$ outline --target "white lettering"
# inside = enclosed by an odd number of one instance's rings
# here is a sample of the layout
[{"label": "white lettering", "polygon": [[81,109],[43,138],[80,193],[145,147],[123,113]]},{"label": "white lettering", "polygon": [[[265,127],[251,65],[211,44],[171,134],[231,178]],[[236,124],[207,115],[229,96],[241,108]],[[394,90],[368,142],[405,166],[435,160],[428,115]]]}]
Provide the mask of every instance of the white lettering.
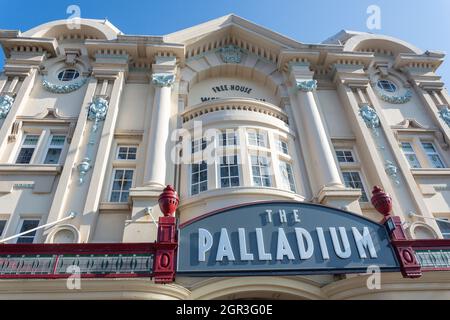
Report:
[{"label": "white lettering", "polygon": [[318,235],[319,241],[320,246],[323,259],[326,260],[330,259],[328,251],[324,234],[323,228],[319,227],[316,229]]},{"label": "white lettering", "polygon": [[243,261],[253,261],[254,259],[254,255],[247,252],[246,237],[246,232],[245,228],[238,228],[239,237],[240,255],[240,259]]},{"label": "white lettering", "polygon": [[283,228],[278,228],[278,232],[277,253],[277,260],[283,260],[285,255],[288,256],[289,261],[290,260],[294,260],[295,258]]},{"label": "white lettering", "polygon": [[[312,238],[309,232],[303,228],[295,228],[296,237],[299,250],[300,259],[305,260],[311,258],[313,254],[314,250],[314,246]],[[307,248],[306,250],[305,246],[305,239],[307,244],[306,246]]]},{"label": "white lettering", "polygon": [[198,231],[199,238],[198,245],[198,251],[199,249],[198,255],[198,259],[201,263],[202,262],[206,261],[206,252],[210,250],[212,246],[213,243],[213,239],[211,234],[208,230],[200,228]]},{"label": "white lettering", "polygon": [[264,261],[268,260],[272,260],[272,256],[270,253],[266,253],[265,250],[264,246],[263,233],[261,228],[256,228],[255,231],[256,231],[256,235],[258,251],[259,260],[263,260]]},{"label": "white lettering", "polygon": [[349,258],[351,255],[351,250],[346,231],[344,227],[339,227],[339,231],[342,241],[343,245],[343,249],[341,248],[340,243],[336,230],[336,228],[332,227],[330,227],[330,231],[333,244],[334,248],[335,251],[337,256],[343,259]]},{"label": "white lettering", "polygon": [[301,222],[300,218],[299,217],[299,211],[295,209],[293,210],[294,220],[296,222]]},{"label": "white lettering", "polygon": [[279,210],[280,223],[287,223],[287,219],[286,212],[285,210]]},{"label": "white lettering", "polygon": [[377,258],[377,254],[368,228],[366,227],[363,228],[363,235],[361,235],[361,234],[357,228],[353,227],[352,226],[352,230],[353,234],[357,247],[360,258],[367,258],[366,252],[365,248],[369,250],[370,256],[372,258]]},{"label": "white lettering", "polygon": [[224,228],[222,228],[221,231],[218,248],[217,250],[216,261],[222,261],[225,256],[230,261],[235,261],[235,257],[232,248],[228,234],[227,230]]},{"label": "white lettering", "polygon": [[267,216],[269,222],[272,223],[272,215],[271,217],[272,213],[272,210],[268,210],[270,209],[266,210]]}]

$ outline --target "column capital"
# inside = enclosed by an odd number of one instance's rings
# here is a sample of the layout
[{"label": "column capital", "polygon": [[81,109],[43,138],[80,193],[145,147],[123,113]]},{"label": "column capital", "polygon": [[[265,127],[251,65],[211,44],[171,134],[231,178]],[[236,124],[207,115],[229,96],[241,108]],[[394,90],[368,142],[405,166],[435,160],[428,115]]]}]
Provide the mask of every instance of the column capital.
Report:
[{"label": "column capital", "polygon": [[152,84],[159,87],[170,87],[175,81],[175,74],[169,73],[153,73],[152,76]]},{"label": "column capital", "polygon": [[300,90],[300,91],[307,92],[313,91],[317,89],[317,80],[297,80],[296,78],[296,88]]}]

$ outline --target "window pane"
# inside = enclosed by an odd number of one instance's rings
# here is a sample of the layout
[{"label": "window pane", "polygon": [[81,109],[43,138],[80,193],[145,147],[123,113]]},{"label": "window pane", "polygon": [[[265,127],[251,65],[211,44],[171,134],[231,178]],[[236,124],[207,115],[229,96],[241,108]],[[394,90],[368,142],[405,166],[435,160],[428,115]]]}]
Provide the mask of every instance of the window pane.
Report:
[{"label": "window pane", "polygon": [[[35,228],[39,225],[39,220],[23,220],[23,222],[19,233],[25,232]],[[17,239],[17,243],[33,243],[35,235],[36,235],[36,231],[34,231],[22,236]]]},{"label": "window pane", "polygon": [[17,164],[26,164],[30,163],[31,160],[34,152],[34,148],[23,148],[21,149],[16,161]]},{"label": "window pane", "polygon": [[5,228],[6,224],[7,221],[5,220],[0,220],[0,235],[1,237]]},{"label": "window pane", "polygon": [[111,202],[119,202],[120,196],[120,192],[113,191],[111,194],[110,201]]},{"label": "window pane", "polygon": [[51,146],[62,146],[66,143],[65,142],[66,137],[64,136],[53,136],[51,140]]},{"label": "window pane", "polygon": [[37,143],[39,139],[39,135],[27,135],[24,140],[23,145],[33,146],[37,145]]},{"label": "window pane", "polygon": [[53,148],[52,148],[48,150],[46,157],[44,161],[44,164],[58,164],[62,149],[58,148],[57,149]]}]

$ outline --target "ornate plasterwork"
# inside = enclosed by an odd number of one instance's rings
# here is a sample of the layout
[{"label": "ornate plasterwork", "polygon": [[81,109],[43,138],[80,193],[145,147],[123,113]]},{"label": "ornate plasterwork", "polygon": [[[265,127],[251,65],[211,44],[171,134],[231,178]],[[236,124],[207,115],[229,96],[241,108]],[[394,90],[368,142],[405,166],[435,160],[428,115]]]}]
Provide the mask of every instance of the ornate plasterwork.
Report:
[{"label": "ornate plasterwork", "polygon": [[92,167],[90,158],[86,157],[82,160],[82,162],[78,164],[77,168],[79,173],[79,183],[82,184],[84,183],[84,179],[86,175]]},{"label": "ornate plasterwork", "polygon": [[4,93],[5,94],[0,94],[0,119],[5,119],[8,114],[14,102],[14,97],[8,94]]},{"label": "ornate plasterwork", "polygon": [[309,91],[313,91],[317,89],[317,80],[310,80],[302,81],[296,80],[296,88],[301,91],[307,92]]},{"label": "ornate plasterwork", "polygon": [[385,171],[390,178],[394,181],[394,183],[398,185],[400,182],[398,178],[398,168],[394,164],[392,161],[386,160],[385,163]]},{"label": "ornate plasterwork", "polygon": [[82,87],[87,81],[88,78],[84,77],[80,77],[82,78],[75,80],[68,84],[58,84],[52,83],[45,78],[43,79],[42,84],[45,89],[50,92],[55,93],[61,94],[68,93],[75,91]]},{"label": "ornate plasterwork", "polygon": [[98,128],[98,123],[106,118],[107,113],[109,104],[107,100],[105,98],[101,97],[96,97],[91,103],[89,106],[88,119],[94,121],[94,124],[92,128],[93,132],[96,132]]},{"label": "ornate plasterwork", "polygon": [[242,51],[241,48],[233,45],[229,45],[219,49],[219,51],[221,58],[224,63],[235,63],[237,64],[241,62],[241,55]]},{"label": "ornate plasterwork", "polygon": [[365,104],[360,108],[359,113],[360,115],[363,119],[367,127],[371,129],[376,129],[380,127],[380,121],[378,116],[376,112],[370,105],[366,104]]},{"label": "ornate plasterwork", "polygon": [[404,94],[400,95],[389,95],[385,93],[382,90],[378,89],[377,90],[379,96],[382,100],[392,104],[402,104],[406,103],[410,101],[412,97],[412,91],[409,89],[406,90]]},{"label": "ornate plasterwork", "polygon": [[152,75],[152,83],[157,86],[162,87],[168,87],[172,85],[174,83],[175,79],[175,75],[170,73],[155,73],[153,74]]},{"label": "ornate plasterwork", "polygon": [[450,127],[450,110],[448,106],[442,106],[438,112],[441,119]]}]

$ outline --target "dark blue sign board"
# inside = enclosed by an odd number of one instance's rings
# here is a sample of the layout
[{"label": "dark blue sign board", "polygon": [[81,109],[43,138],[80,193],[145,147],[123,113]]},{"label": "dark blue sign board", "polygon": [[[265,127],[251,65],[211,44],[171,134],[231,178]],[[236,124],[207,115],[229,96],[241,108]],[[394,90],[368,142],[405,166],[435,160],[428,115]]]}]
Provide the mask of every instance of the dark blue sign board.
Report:
[{"label": "dark blue sign board", "polygon": [[382,271],[399,271],[400,267],[390,242],[388,232],[384,226],[359,215],[337,209],[309,203],[282,201],[261,202],[229,208],[208,214],[180,225],[177,274],[218,276],[223,275],[288,274],[352,273],[366,272],[369,266],[376,266]]}]

